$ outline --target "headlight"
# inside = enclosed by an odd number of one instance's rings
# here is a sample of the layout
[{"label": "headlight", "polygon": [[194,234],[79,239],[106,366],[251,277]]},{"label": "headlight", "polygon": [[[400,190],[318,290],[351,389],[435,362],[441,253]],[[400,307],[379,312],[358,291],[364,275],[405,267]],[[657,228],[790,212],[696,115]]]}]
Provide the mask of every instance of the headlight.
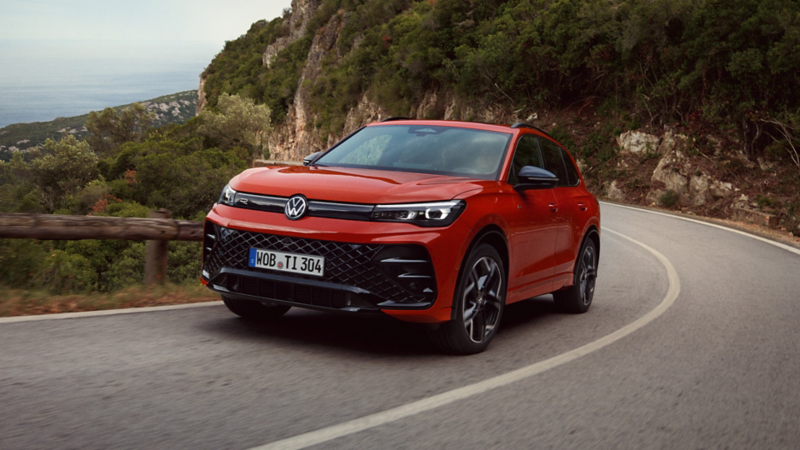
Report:
[{"label": "headlight", "polygon": [[463,200],[455,200],[453,201],[407,204],[376,205],[371,216],[372,220],[394,222],[406,222],[421,226],[439,227],[451,225],[465,208],[466,204]]},{"label": "headlight", "polygon": [[228,184],[223,189],[220,197],[217,203],[230,206],[234,206],[235,197],[236,191],[232,189]]}]

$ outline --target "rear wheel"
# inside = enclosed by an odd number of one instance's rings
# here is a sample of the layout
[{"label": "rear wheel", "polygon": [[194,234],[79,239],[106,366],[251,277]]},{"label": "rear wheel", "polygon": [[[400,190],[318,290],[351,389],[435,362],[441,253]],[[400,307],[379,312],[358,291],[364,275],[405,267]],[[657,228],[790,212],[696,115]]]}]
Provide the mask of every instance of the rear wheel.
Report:
[{"label": "rear wheel", "polygon": [[577,314],[587,312],[592,302],[597,274],[597,265],[598,261],[597,256],[596,246],[593,240],[590,238],[585,241],[582,247],[575,265],[573,285],[566,289],[552,293],[557,307],[565,312]]},{"label": "rear wheel", "polygon": [[480,244],[471,253],[464,267],[460,283],[453,302],[454,319],[442,325],[431,333],[432,340],[437,347],[446,352],[456,354],[474,354],[485,350],[496,333],[504,309],[506,289],[505,282],[506,278],[501,258],[496,250],[488,244]]},{"label": "rear wheel", "polygon": [[246,319],[267,321],[277,319],[284,315],[290,308],[290,306],[280,305],[266,305],[258,301],[252,300],[242,300],[230,298],[223,296],[222,299],[227,308],[232,312]]}]

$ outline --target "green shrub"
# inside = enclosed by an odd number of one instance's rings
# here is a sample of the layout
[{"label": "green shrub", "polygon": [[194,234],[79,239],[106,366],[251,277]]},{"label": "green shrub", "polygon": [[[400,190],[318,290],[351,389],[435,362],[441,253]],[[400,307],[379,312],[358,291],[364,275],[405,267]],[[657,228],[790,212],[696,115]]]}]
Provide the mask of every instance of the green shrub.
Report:
[{"label": "green shrub", "polygon": [[43,261],[52,254],[53,242],[19,239],[0,239],[0,284],[7,286],[30,287],[34,285],[32,281],[39,271]]},{"label": "green shrub", "polygon": [[107,290],[112,291],[118,290],[125,287],[137,284],[141,284],[144,278],[145,244],[141,242],[131,243],[131,245],[116,256],[114,263],[110,266],[106,275],[106,282]]},{"label": "green shrub", "polygon": [[36,286],[46,289],[51,292],[58,294],[87,292],[97,288],[98,277],[89,260],[83,256],[66,252],[61,250],[54,250],[50,256],[45,258],[33,280]]},{"label": "green shrub", "polygon": [[198,283],[202,262],[202,245],[198,242],[188,242],[170,241],[169,248],[167,278],[170,283],[181,284],[191,284]]},{"label": "green shrub", "polygon": [[675,191],[670,189],[664,192],[659,198],[659,203],[666,208],[671,208],[676,205],[680,203],[680,195]]}]

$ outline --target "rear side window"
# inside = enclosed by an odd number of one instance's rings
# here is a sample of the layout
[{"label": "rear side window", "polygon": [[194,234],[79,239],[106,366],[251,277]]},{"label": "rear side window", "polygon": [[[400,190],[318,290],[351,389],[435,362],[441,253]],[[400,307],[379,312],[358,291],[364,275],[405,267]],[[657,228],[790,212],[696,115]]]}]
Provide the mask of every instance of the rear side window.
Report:
[{"label": "rear side window", "polygon": [[580,182],[580,178],[577,170],[572,160],[569,155],[565,150],[561,149],[562,154],[563,158],[566,168],[570,186],[578,186]]},{"label": "rear side window", "polygon": [[557,145],[547,139],[543,138],[539,140],[545,165],[545,169],[551,172],[559,178],[557,186],[559,187],[571,185],[567,172],[565,162],[562,156],[562,149]]},{"label": "rear side window", "polygon": [[544,168],[541,155],[539,150],[539,146],[535,137],[531,135],[523,135],[518,142],[510,170],[508,179],[508,183],[514,185],[518,184],[518,174],[521,168],[525,166],[532,166]]}]

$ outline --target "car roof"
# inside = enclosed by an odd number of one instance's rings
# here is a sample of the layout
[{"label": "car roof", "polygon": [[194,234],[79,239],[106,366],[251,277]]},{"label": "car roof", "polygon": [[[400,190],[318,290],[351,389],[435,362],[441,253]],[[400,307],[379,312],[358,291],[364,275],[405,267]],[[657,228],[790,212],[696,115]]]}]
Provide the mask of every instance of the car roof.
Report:
[{"label": "car roof", "polygon": [[404,119],[394,119],[390,121],[378,122],[374,122],[367,125],[368,127],[377,126],[406,125],[440,126],[444,127],[463,128],[508,133],[512,134],[520,130],[507,125],[480,123],[463,121],[441,120],[426,120]]}]

